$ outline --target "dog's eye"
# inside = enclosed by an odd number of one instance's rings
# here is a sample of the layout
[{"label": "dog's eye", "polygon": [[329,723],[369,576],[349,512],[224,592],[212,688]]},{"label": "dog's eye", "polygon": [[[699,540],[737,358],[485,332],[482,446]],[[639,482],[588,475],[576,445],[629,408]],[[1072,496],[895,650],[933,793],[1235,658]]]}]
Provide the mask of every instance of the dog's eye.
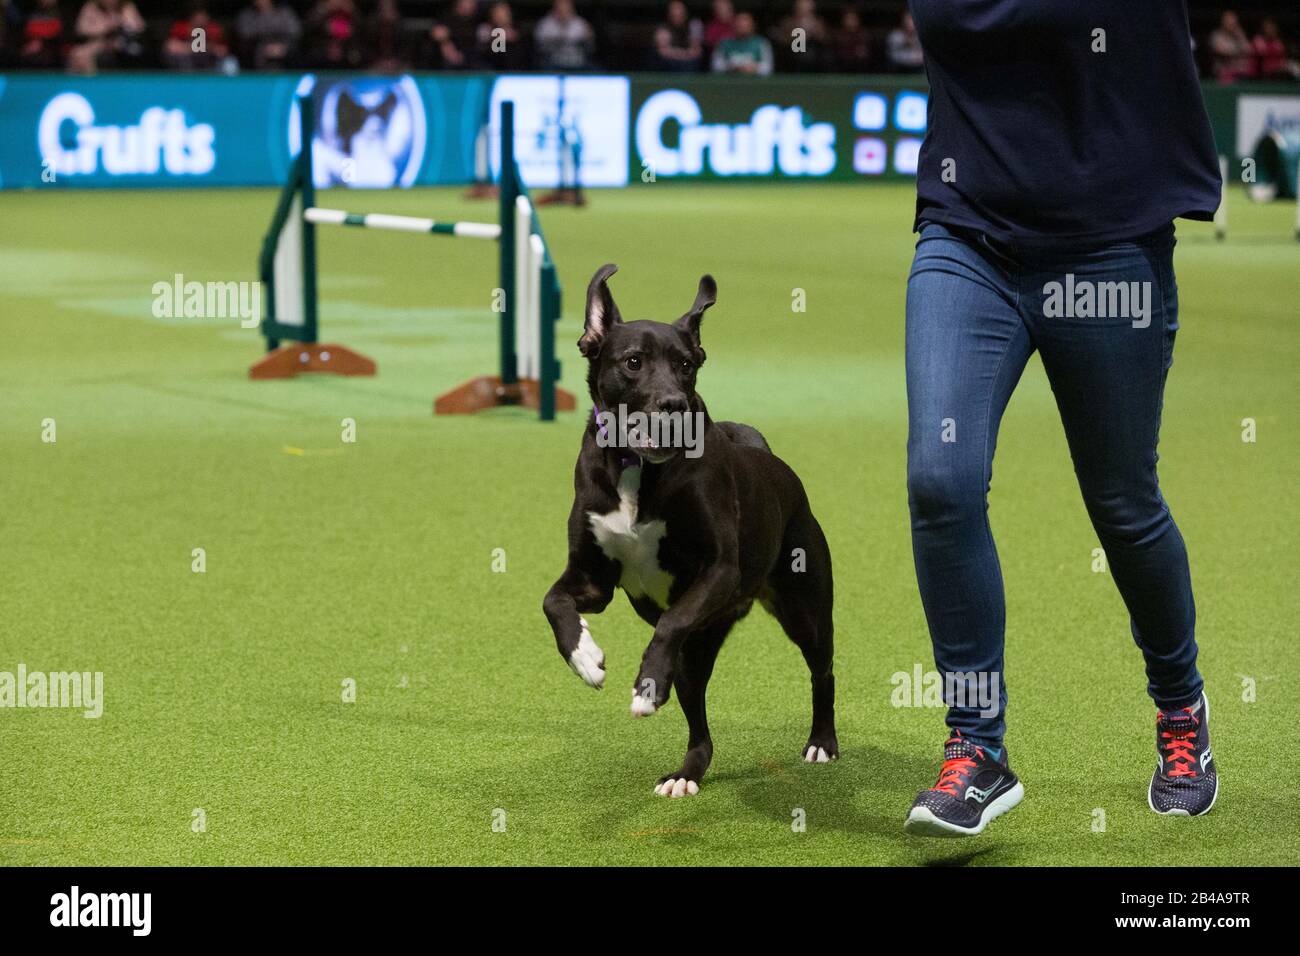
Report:
[{"label": "dog's eye", "polygon": [[683,359],[680,364],[680,369],[685,372],[690,371],[693,367],[692,362],[688,359]]},{"label": "dog's eye", "polygon": [[628,369],[632,371],[638,371],[641,367],[641,358],[637,355],[631,355],[625,360],[625,364]]}]

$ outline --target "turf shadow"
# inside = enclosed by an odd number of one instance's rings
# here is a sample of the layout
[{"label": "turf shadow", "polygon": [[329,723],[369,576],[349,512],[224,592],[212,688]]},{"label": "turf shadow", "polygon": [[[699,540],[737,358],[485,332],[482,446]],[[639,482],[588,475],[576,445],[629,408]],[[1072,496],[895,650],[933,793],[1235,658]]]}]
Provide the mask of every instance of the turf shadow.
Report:
[{"label": "turf shadow", "polygon": [[804,808],[811,825],[847,834],[873,835],[899,841],[907,839],[900,828],[907,805],[897,799],[898,781],[916,780],[919,789],[933,773],[933,760],[919,754],[900,754],[870,746],[842,750],[840,759],[829,765],[810,765],[796,759],[767,763],[744,771],[719,774],[710,781],[714,787],[728,787],[742,803],[755,812],[789,825],[793,807]]}]

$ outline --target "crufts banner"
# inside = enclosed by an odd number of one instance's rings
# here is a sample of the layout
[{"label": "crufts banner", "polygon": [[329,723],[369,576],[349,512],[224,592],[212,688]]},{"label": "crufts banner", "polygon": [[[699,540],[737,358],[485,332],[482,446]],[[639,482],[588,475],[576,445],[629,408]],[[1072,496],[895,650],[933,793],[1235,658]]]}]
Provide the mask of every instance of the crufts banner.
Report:
[{"label": "crufts banner", "polygon": [[15,74],[0,77],[0,186],[14,188],[242,186],[280,184],[298,148],[297,95],[312,91],[317,133],[313,146],[323,185],[336,184],[384,188],[417,184],[462,183],[473,177],[475,134],[484,124],[491,81],[485,77],[254,75],[233,77],[124,74],[90,77]]},{"label": "crufts banner", "polygon": [[[516,152],[526,184],[539,189],[570,181],[574,162],[586,187],[614,187],[649,181],[875,181],[913,178],[927,122],[928,93],[923,76],[806,76],[738,77],[699,75],[282,74],[227,77],[161,73],[77,77],[48,74],[0,74],[0,188],[271,186],[283,183],[289,161],[299,151],[297,96],[311,92],[315,117],[314,164],[319,186],[382,188],[465,183],[492,175],[498,151],[495,107],[505,98],[516,102]],[[1296,96],[1277,87],[1208,85],[1204,94],[1221,153],[1247,153],[1264,128],[1293,129],[1300,120]]]},{"label": "crufts banner", "polygon": [[516,101],[516,153],[529,186],[556,185],[576,156],[585,186],[622,186],[635,179],[745,178],[850,180],[911,176],[925,125],[926,95],[914,82],[881,77],[755,78],[638,76],[278,74],[229,77],[159,74],[121,74],[86,78],[45,74],[0,75],[0,186],[13,188],[242,186],[279,184],[298,149],[297,95],[312,93],[318,185],[383,188],[460,183],[488,174],[483,156],[496,157],[495,126],[488,127],[489,110],[505,98]]},{"label": "crufts banner", "polygon": [[866,180],[914,176],[927,118],[927,92],[923,78],[790,76],[765,79],[722,77],[660,77],[632,78],[633,176],[645,179],[691,179]]}]

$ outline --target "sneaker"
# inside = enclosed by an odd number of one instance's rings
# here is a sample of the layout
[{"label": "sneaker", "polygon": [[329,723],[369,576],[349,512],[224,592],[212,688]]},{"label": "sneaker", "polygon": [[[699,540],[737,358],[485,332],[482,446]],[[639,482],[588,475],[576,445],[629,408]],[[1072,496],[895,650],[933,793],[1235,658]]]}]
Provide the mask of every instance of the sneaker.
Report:
[{"label": "sneaker", "polygon": [[1199,711],[1187,708],[1169,712],[1158,711],[1156,723],[1156,744],[1158,760],[1149,788],[1148,803],[1153,811],[1161,815],[1198,816],[1209,812],[1217,799],[1218,779],[1210,745],[1208,700],[1202,693]]},{"label": "sneaker", "polygon": [[918,794],[904,824],[905,831],[919,836],[942,837],[970,836],[981,833],[990,821],[1009,811],[1022,801],[1024,793],[1023,786],[1009,767],[1004,748],[996,751],[973,743],[954,730],[954,736],[945,743],[943,767],[935,786]]}]

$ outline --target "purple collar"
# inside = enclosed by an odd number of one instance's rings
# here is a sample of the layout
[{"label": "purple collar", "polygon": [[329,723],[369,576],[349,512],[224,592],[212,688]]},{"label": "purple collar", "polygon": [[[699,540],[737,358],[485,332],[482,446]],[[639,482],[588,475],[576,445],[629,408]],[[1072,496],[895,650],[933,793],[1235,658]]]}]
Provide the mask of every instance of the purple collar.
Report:
[{"label": "purple collar", "polygon": [[[605,448],[612,447],[611,439],[605,425],[601,420],[599,409],[593,404],[593,421],[597,426],[599,434],[605,441]],[[619,463],[620,471],[635,466],[639,467],[641,463],[640,458],[634,454],[630,453],[625,449],[621,449]]]}]

